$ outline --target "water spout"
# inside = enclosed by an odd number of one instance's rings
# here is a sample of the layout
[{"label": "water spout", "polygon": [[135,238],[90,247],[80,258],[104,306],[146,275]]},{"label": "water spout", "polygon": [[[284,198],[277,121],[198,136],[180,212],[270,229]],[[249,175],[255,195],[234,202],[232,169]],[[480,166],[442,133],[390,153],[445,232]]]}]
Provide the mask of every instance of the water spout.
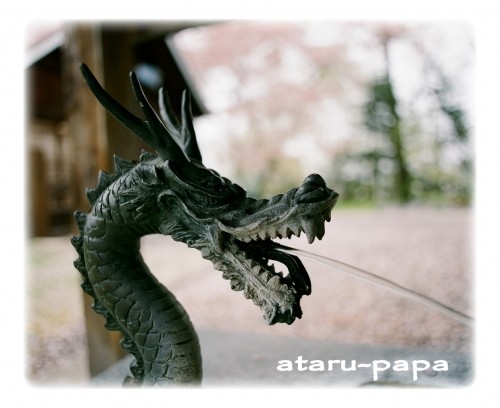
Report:
[{"label": "water spout", "polygon": [[364,280],[384,288],[389,289],[401,296],[420,303],[426,306],[434,309],[465,325],[472,326],[474,322],[473,318],[448,306],[441,303],[427,296],[418,293],[397,284],[389,280],[348,264],[329,258],[302,250],[289,247],[275,243],[276,249],[293,255],[297,255],[309,260],[326,266],[338,272]]}]

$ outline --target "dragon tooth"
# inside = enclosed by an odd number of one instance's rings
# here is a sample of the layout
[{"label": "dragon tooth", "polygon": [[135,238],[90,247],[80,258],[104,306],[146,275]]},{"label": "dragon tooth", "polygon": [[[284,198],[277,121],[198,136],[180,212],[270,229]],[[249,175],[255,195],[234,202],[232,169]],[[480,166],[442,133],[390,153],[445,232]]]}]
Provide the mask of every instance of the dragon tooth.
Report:
[{"label": "dragon tooth", "polygon": [[297,236],[300,236],[301,230],[302,232],[301,225],[297,223],[295,223],[291,225],[290,228],[293,234]]},{"label": "dragon tooth", "polygon": [[286,236],[289,240],[292,237],[293,233],[293,231],[289,228],[287,226],[286,231]]},{"label": "dragon tooth", "polygon": [[309,244],[313,243],[314,240],[316,236],[317,226],[316,228],[316,223],[312,220],[304,220],[302,223],[302,227],[303,227],[308,239]]},{"label": "dragon tooth", "polygon": [[319,240],[321,240],[323,237],[325,233],[325,226],[323,222],[321,222],[317,224],[317,230],[316,235]]},{"label": "dragon tooth", "polygon": [[278,276],[274,275],[267,283],[268,286],[275,289],[279,288],[280,284],[280,279]]},{"label": "dragon tooth", "polygon": [[265,281],[266,281],[266,278],[267,274],[266,270],[260,267],[257,273],[256,274]]},{"label": "dragon tooth", "polygon": [[243,260],[243,264],[249,269],[250,269],[255,265],[255,261],[253,259],[249,258]]},{"label": "dragon tooth", "polygon": [[259,265],[257,265],[253,267],[252,270],[256,275],[259,275],[261,273],[262,269]]},{"label": "dragon tooth", "polygon": [[272,229],[267,231],[267,235],[269,239],[272,239],[276,238],[277,234],[276,230],[274,228]]}]

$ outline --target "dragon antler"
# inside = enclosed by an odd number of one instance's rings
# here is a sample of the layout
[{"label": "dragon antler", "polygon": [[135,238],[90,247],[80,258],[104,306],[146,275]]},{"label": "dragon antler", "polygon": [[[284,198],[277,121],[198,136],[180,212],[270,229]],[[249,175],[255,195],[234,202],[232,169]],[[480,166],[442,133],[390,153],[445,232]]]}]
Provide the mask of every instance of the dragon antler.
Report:
[{"label": "dragon antler", "polygon": [[159,98],[162,118],[164,122],[160,119],[151,106],[147,99],[135,73],[130,72],[130,80],[135,97],[138,102],[145,117],[145,121],[131,113],[105,91],[87,66],[83,63],[79,66],[83,76],[89,87],[98,100],[107,110],[111,114],[130,130],[156,151],[159,157],[166,161],[169,160],[180,163],[193,160],[201,161],[201,155],[197,143],[193,125],[190,104],[190,99],[186,91],[183,93],[182,104],[182,117],[180,125],[173,112],[166,92],[160,90]]},{"label": "dragon antler", "polygon": [[191,106],[191,95],[187,90],[183,91],[181,106],[181,124],[174,113],[171,106],[167,91],[162,87],[159,92],[159,101],[160,115],[166,128],[182,149],[189,159],[195,159],[202,163],[202,157],[199,149],[193,124],[193,120]]}]

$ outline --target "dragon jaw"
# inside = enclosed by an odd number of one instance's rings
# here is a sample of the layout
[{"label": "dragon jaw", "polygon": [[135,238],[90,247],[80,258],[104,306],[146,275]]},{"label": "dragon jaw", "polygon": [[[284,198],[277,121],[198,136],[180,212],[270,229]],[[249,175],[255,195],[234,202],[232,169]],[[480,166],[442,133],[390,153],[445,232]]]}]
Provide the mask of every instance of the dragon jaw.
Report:
[{"label": "dragon jaw", "polygon": [[[311,284],[305,268],[297,257],[281,252],[272,239],[299,236],[304,231],[310,244],[316,238],[321,239],[325,233],[324,222],[330,220],[330,213],[338,198],[338,193],[326,187],[325,183],[319,175],[313,174],[306,178],[301,186],[267,200],[255,200],[247,197],[243,207],[222,214],[216,221],[216,226],[213,230],[213,248],[205,247],[202,251],[202,256],[212,261],[215,268],[223,272],[223,278],[230,280],[232,290],[243,291],[245,297],[251,299],[262,310],[264,319],[270,324],[281,322],[289,324],[302,315],[300,300],[303,295],[309,295],[311,291]],[[282,272],[276,272],[274,264],[269,261],[278,261],[288,269],[288,275],[284,276]]]}]

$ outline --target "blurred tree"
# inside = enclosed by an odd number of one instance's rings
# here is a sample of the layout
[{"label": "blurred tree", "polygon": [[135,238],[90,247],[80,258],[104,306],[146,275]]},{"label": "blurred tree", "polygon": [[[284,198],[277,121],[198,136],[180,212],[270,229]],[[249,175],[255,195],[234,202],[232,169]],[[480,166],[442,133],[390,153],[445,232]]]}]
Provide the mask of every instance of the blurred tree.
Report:
[{"label": "blurred tree", "polygon": [[398,111],[398,101],[395,95],[393,82],[391,77],[389,68],[390,64],[389,45],[393,38],[397,38],[407,32],[404,28],[399,27],[383,25],[375,28],[375,32],[381,43],[385,66],[385,72],[383,76],[371,82],[368,87],[368,100],[364,107],[364,112],[365,124],[370,131],[385,135],[390,144],[391,150],[389,156],[394,162],[394,194],[398,201],[402,203],[406,203],[410,200],[411,184],[411,175],[409,171],[406,155],[405,142],[405,134],[402,129],[402,119]]},{"label": "blurred tree", "polygon": [[[375,24],[320,22],[229,22],[191,30],[177,37],[176,42],[193,73],[213,120],[203,131],[200,143],[211,133],[203,151],[213,150],[217,168],[234,180],[245,186],[253,196],[264,196],[282,191],[301,182],[301,178],[312,172],[325,174],[328,182],[341,192],[343,204],[347,198],[378,203],[434,200],[451,203],[467,203],[470,192],[470,179],[465,176],[470,165],[466,113],[456,92],[456,82],[465,69],[459,68],[451,76],[449,64],[444,64],[450,42],[439,43],[443,32],[456,33],[449,26],[437,24]],[[467,55],[467,47],[461,43],[461,48],[450,60],[455,62]]]},{"label": "blurred tree", "polygon": [[[394,187],[394,193],[400,202],[404,203],[410,201],[411,177],[407,162],[404,143],[404,134],[401,128],[401,119],[397,109],[397,101],[394,94],[392,83],[388,74],[382,78],[374,81],[370,86],[368,90],[369,98],[364,108],[365,120],[365,124],[369,130],[386,135],[390,144],[392,151],[389,156],[395,162]],[[374,171],[377,172],[377,162],[381,154],[376,152],[365,153],[371,156],[375,162]]]},{"label": "blurred tree", "polygon": [[[427,63],[435,78],[436,83],[430,90],[430,94],[435,98],[436,110],[442,116],[442,120],[435,135],[435,155],[434,167],[437,174],[434,178],[436,180],[429,190],[442,195],[447,195],[450,202],[461,205],[466,205],[470,203],[472,192],[472,157],[469,140],[470,128],[467,115],[464,109],[456,99],[456,85],[437,63],[428,54]],[[454,149],[456,157],[454,167],[447,169],[444,163],[446,152]],[[426,180],[428,185],[430,180]]]},{"label": "blurred tree", "polygon": [[[394,65],[389,52],[391,43],[404,41],[413,46],[411,36],[416,34],[403,27],[382,25],[374,27],[374,34],[381,45],[380,49],[385,61],[385,71],[383,75],[372,80],[367,87],[367,100],[363,107],[364,124],[369,131],[383,137],[388,143],[388,153],[375,154],[370,150],[363,155],[372,157],[374,172],[377,172],[379,158],[391,159],[393,163],[393,179],[392,196],[401,203],[405,203],[416,197],[421,200],[430,193],[437,193],[451,201],[467,203],[467,188],[464,188],[470,180],[465,183],[456,182],[457,175],[468,171],[470,161],[467,154],[461,154],[464,158],[459,165],[447,170],[440,159],[451,149],[445,149],[451,144],[457,142],[468,149],[468,126],[465,112],[457,101],[453,101],[454,82],[444,73],[444,69],[433,58],[430,51],[422,47],[419,48],[421,58],[427,66],[428,74],[434,78],[430,84],[421,81],[413,97],[403,102],[396,91],[390,67]],[[410,156],[419,156],[412,149],[425,151],[425,143],[434,151],[435,163],[424,166],[417,163],[412,166]],[[431,132],[428,126],[422,126],[422,122],[427,120],[426,115],[414,108],[425,98],[425,104],[430,108],[428,114],[434,123],[435,130]],[[445,119],[449,121],[448,131],[439,125]],[[431,137],[422,133],[432,133]],[[456,188],[449,186],[450,181]],[[430,180],[426,177],[433,174]],[[457,195],[462,196],[456,201]]]}]

